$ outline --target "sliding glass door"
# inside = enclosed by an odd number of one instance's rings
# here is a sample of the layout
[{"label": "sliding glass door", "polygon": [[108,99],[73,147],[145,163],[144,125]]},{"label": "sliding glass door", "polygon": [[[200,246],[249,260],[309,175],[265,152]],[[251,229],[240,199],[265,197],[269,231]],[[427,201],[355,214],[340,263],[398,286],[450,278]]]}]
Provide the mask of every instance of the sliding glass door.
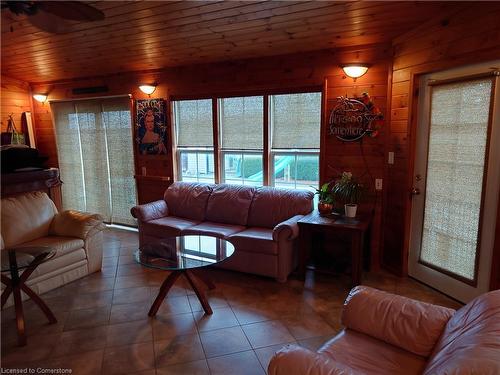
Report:
[{"label": "sliding glass door", "polygon": [[121,224],[136,225],[130,214],[130,207],[136,204],[136,193],[133,175],[134,170],[130,106],[129,97],[118,98],[85,100],[66,102],[52,102],[51,107],[54,119],[60,172],[63,181],[62,194],[64,209],[73,209],[102,214],[106,222]]}]

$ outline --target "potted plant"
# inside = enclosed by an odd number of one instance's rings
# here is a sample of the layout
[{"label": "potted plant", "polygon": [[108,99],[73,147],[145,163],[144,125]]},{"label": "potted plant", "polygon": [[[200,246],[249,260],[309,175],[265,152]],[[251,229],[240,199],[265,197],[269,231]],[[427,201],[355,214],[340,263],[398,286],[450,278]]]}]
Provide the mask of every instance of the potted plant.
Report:
[{"label": "potted plant", "polygon": [[316,193],[319,197],[318,208],[320,215],[326,215],[330,214],[333,210],[334,206],[334,197],[331,190],[330,185],[330,181],[322,185],[319,189],[315,187]]},{"label": "potted plant", "polygon": [[332,189],[332,192],[335,198],[344,203],[345,211],[345,216],[351,218],[356,216],[357,208],[363,189],[363,185],[359,183],[353,178],[352,173],[348,172],[343,172],[342,177],[338,180],[336,182]]}]

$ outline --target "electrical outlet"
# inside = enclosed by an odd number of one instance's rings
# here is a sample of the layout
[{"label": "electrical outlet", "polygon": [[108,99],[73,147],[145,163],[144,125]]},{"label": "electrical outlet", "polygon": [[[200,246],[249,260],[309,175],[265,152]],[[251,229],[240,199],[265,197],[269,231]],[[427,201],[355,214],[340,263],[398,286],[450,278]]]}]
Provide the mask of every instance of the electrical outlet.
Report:
[{"label": "electrical outlet", "polygon": [[383,180],[381,179],[375,179],[375,189],[378,190],[382,190],[382,186]]},{"label": "electrical outlet", "polygon": [[388,164],[394,164],[394,152],[388,152]]}]

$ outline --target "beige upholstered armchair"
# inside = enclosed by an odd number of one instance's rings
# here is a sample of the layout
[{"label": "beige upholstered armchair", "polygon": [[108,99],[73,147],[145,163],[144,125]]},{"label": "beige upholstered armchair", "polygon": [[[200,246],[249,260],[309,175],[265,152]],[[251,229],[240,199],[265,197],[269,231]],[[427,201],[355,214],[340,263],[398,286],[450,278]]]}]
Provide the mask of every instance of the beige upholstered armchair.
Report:
[{"label": "beige upholstered armchair", "polygon": [[101,269],[103,247],[103,232],[104,227],[101,216],[96,214],[89,214],[76,211],[66,211],[58,213],[57,209],[51,199],[44,192],[34,192],[1,199],[1,249],[22,246],[50,246],[57,250],[56,256],[38,267],[26,283],[38,294],[43,293],[97,271]]}]

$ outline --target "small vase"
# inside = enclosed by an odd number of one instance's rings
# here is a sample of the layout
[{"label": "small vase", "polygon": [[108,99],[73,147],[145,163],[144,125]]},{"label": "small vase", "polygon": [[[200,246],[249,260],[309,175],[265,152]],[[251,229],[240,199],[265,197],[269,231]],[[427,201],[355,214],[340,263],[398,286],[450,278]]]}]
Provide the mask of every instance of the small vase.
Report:
[{"label": "small vase", "polygon": [[322,201],[318,202],[318,210],[321,216],[322,215],[328,215],[332,213],[334,207],[332,203],[330,203],[320,202]]},{"label": "small vase", "polygon": [[357,208],[357,204],[345,204],[345,216],[350,218],[354,218],[356,216]]}]

